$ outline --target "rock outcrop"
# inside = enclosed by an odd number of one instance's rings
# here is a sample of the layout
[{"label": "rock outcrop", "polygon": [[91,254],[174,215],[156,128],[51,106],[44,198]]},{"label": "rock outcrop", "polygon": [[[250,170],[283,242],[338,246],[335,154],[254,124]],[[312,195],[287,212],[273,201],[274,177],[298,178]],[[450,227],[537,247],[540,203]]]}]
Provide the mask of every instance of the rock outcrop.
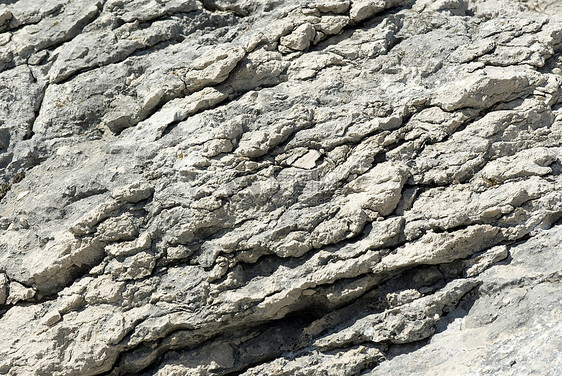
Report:
[{"label": "rock outcrop", "polygon": [[0,309],[0,375],[20,375],[554,375],[562,375],[562,254],[562,6],[559,1],[473,0],[241,0],[10,0],[0,3]]}]

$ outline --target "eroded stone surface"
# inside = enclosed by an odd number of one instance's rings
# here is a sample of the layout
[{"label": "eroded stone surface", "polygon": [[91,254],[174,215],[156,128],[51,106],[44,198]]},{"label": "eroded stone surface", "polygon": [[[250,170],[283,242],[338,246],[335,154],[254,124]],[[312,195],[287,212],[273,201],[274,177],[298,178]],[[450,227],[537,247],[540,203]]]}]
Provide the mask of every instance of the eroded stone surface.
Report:
[{"label": "eroded stone surface", "polygon": [[0,375],[222,375],[545,374],[560,375],[560,226],[562,215],[562,21],[557,1],[371,0],[266,1],[258,0],[133,0],[49,1],[11,0],[0,5]]}]

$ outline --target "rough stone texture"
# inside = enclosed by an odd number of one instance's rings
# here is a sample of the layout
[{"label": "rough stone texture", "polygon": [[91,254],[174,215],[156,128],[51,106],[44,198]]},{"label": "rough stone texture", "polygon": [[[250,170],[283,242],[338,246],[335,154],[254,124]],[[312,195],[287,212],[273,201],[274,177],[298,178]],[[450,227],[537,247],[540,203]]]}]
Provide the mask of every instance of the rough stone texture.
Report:
[{"label": "rough stone texture", "polygon": [[300,0],[296,1],[232,0],[10,0],[0,3],[0,361],[0,374],[13,375],[562,375],[561,243],[562,231],[562,6],[559,1],[473,0]]}]

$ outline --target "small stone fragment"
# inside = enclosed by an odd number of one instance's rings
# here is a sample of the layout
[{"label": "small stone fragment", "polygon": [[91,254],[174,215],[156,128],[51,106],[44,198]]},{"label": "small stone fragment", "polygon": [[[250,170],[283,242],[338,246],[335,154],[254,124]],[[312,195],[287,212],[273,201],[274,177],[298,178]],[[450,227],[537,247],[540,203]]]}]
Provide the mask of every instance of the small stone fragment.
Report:
[{"label": "small stone fragment", "polygon": [[22,301],[26,301],[34,297],[36,292],[33,288],[29,288],[25,286],[18,282],[12,281],[9,285],[9,294],[6,300],[6,304],[16,304]]},{"label": "small stone fragment", "polygon": [[113,198],[118,201],[122,201],[134,203],[144,200],[152,196],[154,189],[146,183],[139,182],[124,186],[115,188],[112,193]]},{"label": "small stone fragment", "polygon": [[311,6],[324,13],[330,13],[341,14],[347,12],[350,6],[351,2],[350,0],[320,0],[315,3]]},{"label": "small stone fragment", "polygon": [[43,323],[49,327],[54,325],[62,320],[62,316],[58,310],[54,310],[52,311],[47,313],[43,318]]},{"label": "small stone fragment", "polygon": [[315,167],[316,165],[316,161],[320,158],[321,154],[316,150],[311,150],[291,164],[293,165],[292,166],[299,168],[307,169],[311,169]]},{"label": "small stone fragment", "polygon": [[371,17],[382,10],[387,6],[386,1],[380,0],[353,0],[350,11],[350,19],[355,22],[359,22]]},{"label": "small stone fragment", "polygon": [[477,275],[494,264],[508,257],[508,251],[506,246],[503,245],[501,246],[494,247],[475,258],[471,259],[465,261],[465,265],[469,266],[465,273],[467,277],[472,277]]},{"label": "small stone fragment", "polygon": [[304,23],[296,28],[292,33],[286,36],[281,37],[280,40],[281,45],[297,51],[302,51],[308,48],[315,37],[316,32],[313,26],[308,23]]}]

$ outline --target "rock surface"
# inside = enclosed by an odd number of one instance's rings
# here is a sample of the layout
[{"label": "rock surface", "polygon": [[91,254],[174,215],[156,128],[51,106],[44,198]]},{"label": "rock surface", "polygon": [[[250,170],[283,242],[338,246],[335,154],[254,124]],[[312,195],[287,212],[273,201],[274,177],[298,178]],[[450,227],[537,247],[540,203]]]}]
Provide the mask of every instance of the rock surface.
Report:
[{"label": "rock surface", "polygon": [[0,375],[560,375],[562,339],[562,6],[559,1],[455,0],[300,0],[296,1],[230,0],[10,0],[0,3],[0,295]]}]

